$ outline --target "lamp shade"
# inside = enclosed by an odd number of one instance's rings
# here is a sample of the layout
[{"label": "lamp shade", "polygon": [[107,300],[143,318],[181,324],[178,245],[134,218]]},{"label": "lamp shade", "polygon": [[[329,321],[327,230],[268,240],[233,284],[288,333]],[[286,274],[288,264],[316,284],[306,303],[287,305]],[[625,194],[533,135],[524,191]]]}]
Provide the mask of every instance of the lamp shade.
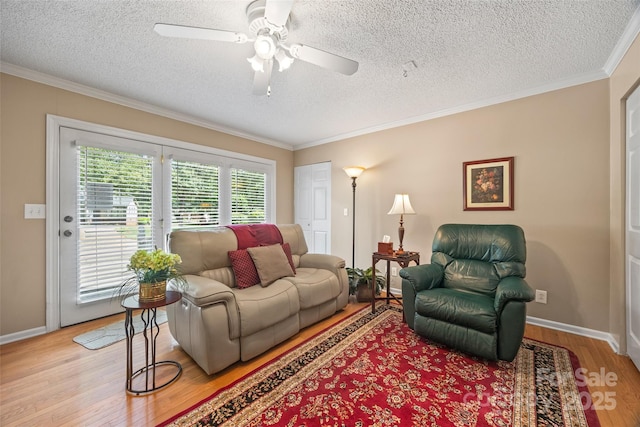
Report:
[{"label": "lamp shade", "polygon": [[294,60],[294,59],[288,56],[282,49],[278,49],[275,55],[275,57],[279,64],[279,71],[283,71],[289,69],[292,64]]},{"label": "lamp shade", "polygon": [[347,166],[349,167],[344,167],[343,169],[347,175],[351,178],[358,178],[366,168],[359,166]]},{"label": "lamp shade", "polygon": [[257,72],[264,72],[264,60],[260,58],[256,55],[252,57],[247,59],[249,63],[250,63],[253,70]]},{"label": "lamp shade", "polygon": [[394,200],[393,205],[388,213],[389,215],[398,214],[402,214],[406,215],[411,214],[416,214],[410,202],[409,195],[407,194],[396,194]]}]

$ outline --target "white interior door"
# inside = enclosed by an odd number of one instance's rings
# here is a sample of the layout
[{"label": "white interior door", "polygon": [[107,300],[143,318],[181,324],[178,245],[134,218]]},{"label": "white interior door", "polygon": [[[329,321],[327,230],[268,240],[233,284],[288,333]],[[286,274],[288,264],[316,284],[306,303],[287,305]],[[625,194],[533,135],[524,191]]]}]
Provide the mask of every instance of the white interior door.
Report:
[{"label": "white interior door", "polygon": [[122,311],[118,299],[114,297],[114,291],[131,274],[126,267],[132,254],[139,249],[152,249],[155,245],[162,247],[162,232],[159,205],[161,180],[160,161],[161,148],[157,145],[96,133],[61,127],[59,164],[60,172],[59,201],[60,325],[65,326],[105,316]]},{"label": "white interior door", "polygon": [[310,253],[331,253],[331,162],[325,162],[316,164],[296,167],[294,179],[295,195],[295,222],[301,225]]},{"label": "white interior door", "polygon": [[627,352],[638,369],[640,369],[640,87],[627,99],[626,132],[627,184],[626,207],[626,272],[627,332]]},{"label": "white interior door", "polygon": [[312,176],[312,165],[295,167],[294,172],[294,185],[295,189],[294,194],[294,222],[302,227],[307,245],[311,252],[312,244],[312,186],[311,182]]}]

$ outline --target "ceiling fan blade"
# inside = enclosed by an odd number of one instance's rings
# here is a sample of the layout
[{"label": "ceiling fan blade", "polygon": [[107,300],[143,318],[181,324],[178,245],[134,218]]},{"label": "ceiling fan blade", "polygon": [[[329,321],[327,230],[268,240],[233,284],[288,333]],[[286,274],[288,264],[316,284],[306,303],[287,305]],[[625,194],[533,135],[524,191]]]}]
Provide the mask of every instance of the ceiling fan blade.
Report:
[{"label": "ceiling fan blade", "polygon": [[290,47],[290,52],[294,58],[297,58],[303,61],[347,75],[353,75],[358,69],[359,64],[355,61],[327,52],[308,46],[296,44]]},{"label": "ceiling fan blade", "polygon": [[154,31],[163,36],[170,37],[195,39],[219,41],[242,43],[246,42],[248,38],[245,34],[236,32],[221,30],[186,26],[169,24],[157,23],[154,27]]},{"label": "ceiling fan blade", "polygon": [[254,76],[253,87],[253,95],[269,95],[269,88],[270,82],[273,66],[273,60],[271,59],[264,62],[264,71],[256,71]]},{"label": "ceiling fan blade", "polygon": [[294,0],[266,0],[265,15],[264,15],[268,22],[272,24],[280,27],[285,25],[286,23],[292,8]]}]

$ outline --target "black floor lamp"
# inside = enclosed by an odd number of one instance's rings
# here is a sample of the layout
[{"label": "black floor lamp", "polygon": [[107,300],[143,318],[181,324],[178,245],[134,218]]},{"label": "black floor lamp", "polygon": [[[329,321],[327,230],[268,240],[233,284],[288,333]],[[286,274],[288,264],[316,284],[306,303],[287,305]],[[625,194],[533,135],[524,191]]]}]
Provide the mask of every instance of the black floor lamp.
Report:
[{"label": "black floor lamp", "polygon": [[355,211],[356,179],[361,175],[365,168],[360,166],[351,166],[343,168],[345,172],[352,180],[353,197],[352,210],[352,268],[355,268]]}]

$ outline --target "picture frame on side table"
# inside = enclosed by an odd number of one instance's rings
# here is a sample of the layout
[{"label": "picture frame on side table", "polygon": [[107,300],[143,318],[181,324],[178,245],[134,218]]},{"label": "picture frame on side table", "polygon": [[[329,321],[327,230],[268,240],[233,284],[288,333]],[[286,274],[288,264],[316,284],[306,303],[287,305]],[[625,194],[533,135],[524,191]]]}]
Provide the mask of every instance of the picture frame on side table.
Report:
[{"label": "picture frame on side table", "polygon": [[514,210],[514,157],[499,158],[483,160],[463,162],[463,191],[464,203],[463,207],[464,211],[499,210]]}]

